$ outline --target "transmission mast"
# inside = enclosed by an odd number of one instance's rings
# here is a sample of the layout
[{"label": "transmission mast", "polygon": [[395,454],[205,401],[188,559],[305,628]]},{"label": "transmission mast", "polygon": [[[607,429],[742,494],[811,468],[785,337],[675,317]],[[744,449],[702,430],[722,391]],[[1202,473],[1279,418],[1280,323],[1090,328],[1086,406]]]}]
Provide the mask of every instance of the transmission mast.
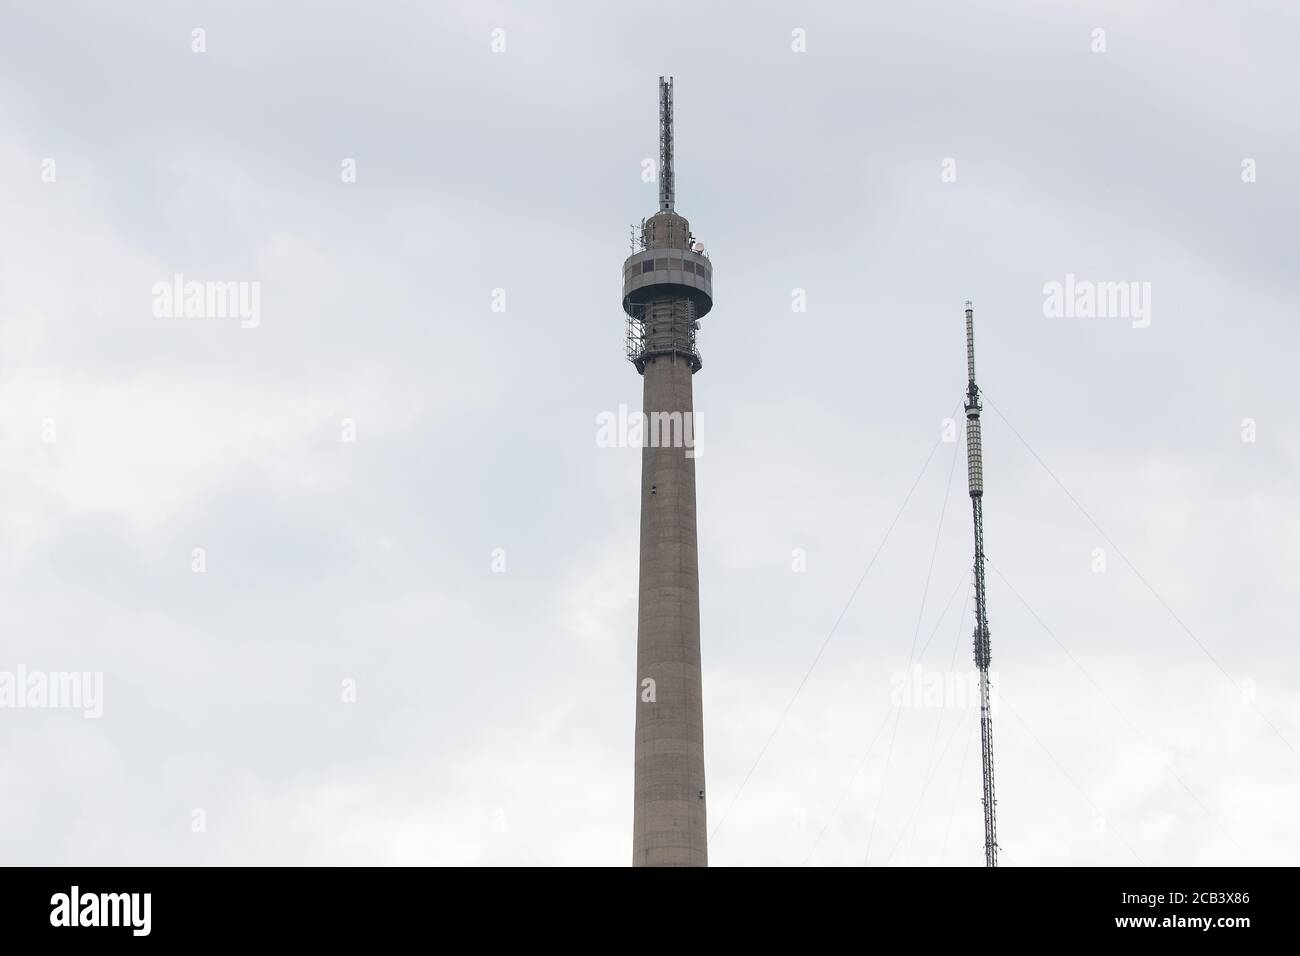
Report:
[{"label": "transmission mast", "polygon": [[660,148],[659,177],[659,209],[661,213],[674,211],[675,195],[673,156],[673,77],[661,77],[659,85],[660,93]]},{"label": "transmission mast", "polygon": [[974,633],[974,659],[979,671],[982,762],[982,797],[984,816],[985,860],[987,867],[997,867],[996,809],[989,672],[991,654],[986,602],[984,541],[982,504],[983,490],[982,449],[980,422],[981,405],[979,389],[976,383],[973,316],[973,304],[967,300],[965,312],[968,382],[965,402],[968,468],[968,484],[972,505],[975,544],[974,571],[976,618]]}]

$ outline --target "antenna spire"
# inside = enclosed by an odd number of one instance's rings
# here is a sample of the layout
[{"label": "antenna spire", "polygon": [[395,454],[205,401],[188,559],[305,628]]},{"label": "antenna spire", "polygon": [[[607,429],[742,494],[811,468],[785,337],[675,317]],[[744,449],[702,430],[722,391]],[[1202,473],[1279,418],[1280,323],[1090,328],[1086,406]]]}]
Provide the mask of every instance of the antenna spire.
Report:
[{"label": "antenna spire", "polygon": [[659,117],[660,139],[659,174],[659,212],[674,212],[675,195],[674,190],[673,153],[673,78],[660,76],[659,81],[660,105]]},{"label": "antenna spire", "polygon": [[968,381],[965,408],[967,422],[968,484],[972,505],[975,550],[974,571],[976,618],[974,637],[974,658],[979,670],[980,683],[982,774],[986,867],[996,867],[997,854],[991,704],[991,690],[988,670],[991,658],[991,650],[986,603],[982,500],[984,493],[980,417],[982,407],[975,374],[973,304],[967,300],[965,311]]},{"label": "antenna spire", "polygon": [[966,335],[968,378],[968,393],[971,386],[975,385],[976,378],[975,369],[974,335],[973,320],[973,303],[968,299],[965,304],[966,314]]}]

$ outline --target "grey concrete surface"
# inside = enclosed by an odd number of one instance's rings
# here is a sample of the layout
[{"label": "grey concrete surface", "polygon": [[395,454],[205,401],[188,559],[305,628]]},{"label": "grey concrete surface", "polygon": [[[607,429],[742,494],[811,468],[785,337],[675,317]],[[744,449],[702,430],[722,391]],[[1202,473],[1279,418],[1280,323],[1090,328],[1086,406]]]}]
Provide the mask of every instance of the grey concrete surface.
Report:
[{"label": "grey concrete surface", "polygon": [[[670,447],[644,447],[642,460],[635,756],[634,865],[665,866],[707,866],[707,846],[696,516],[695,460],[676,442]],[[644,408],[648,417],[659,411],[693,414],[691,365],[684,357],[670,355],[649,359],[644,370]]]}]

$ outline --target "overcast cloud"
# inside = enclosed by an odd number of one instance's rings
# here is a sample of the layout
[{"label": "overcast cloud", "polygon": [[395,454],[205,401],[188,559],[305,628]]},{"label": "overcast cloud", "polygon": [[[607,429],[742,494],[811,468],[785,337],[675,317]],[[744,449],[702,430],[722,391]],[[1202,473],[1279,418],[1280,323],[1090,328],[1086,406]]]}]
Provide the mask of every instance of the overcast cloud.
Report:
[{"label": "overcast cloud", "polygon": [[[597,415],[641,405],[640,378],[623,356],[619,279],[630,224],[656,209],[641,161],[656,154],[656,77],[676,76],[677,207],[708,246],[718,277],[694,389],[705,445],[697,466],[710,853],[713,864],[982,864],[977,710],[889,706],[914,644],[925,673],[971,672],[970,528],[961,445],[939,439],[964,390],[963,300],[975,300],[983,416],[1002,864],[1280,864],[1300,859],[1300,650],[1300,421],[1295,414],[1300,190],[1295,5],[1248,3],[263,3],[6,3],[0,21],[0,671],[102,672],[102,717],[67,708],[0,709],[0,860],[25,864],[355,863],[624,865],[630,861],[639,451],[596,445]],[[260,319],[158,317],[152,288],[177,274],[200,281],[260,282]],[[1044,285],[1067,279],[1150,283],[1149,320],[1044,316]],[[851,603],[850,596],[932,450],[927,469]],[[784,719],[782,715],[847,603],[848,609]]]}]

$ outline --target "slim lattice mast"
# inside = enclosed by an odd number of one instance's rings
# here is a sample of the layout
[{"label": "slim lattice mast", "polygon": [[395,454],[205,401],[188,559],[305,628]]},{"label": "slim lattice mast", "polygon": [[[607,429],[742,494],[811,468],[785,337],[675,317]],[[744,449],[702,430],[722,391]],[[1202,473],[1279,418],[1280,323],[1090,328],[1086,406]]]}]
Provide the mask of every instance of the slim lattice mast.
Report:
[{"label": "slim lattice mast", "polygon": [[675,203],[673,165],[673,77],[660,77],[659,83],[660,99],[660,152],[659,175],[659,212],[673,212]]},{"label": "slim lattice mast", "polygon": [[997,866],[996,809],[989,675],[988,671],[991,655],[986,603],[982,502],[983,492],[982,449],[980,424],[981,402],[976,382],[972,302],[967,301],[965,310],[968,383],[965,404],[967,423],[968,483],[972,503],[975,547],[974,568],[976,619],[974,634],[974,658],[979,670],[980,688],[983,804],[986,867]]}]

